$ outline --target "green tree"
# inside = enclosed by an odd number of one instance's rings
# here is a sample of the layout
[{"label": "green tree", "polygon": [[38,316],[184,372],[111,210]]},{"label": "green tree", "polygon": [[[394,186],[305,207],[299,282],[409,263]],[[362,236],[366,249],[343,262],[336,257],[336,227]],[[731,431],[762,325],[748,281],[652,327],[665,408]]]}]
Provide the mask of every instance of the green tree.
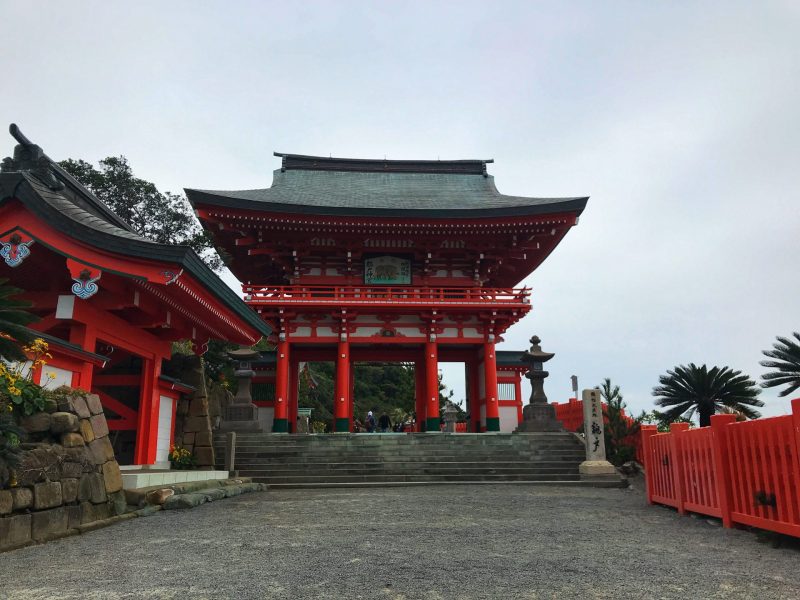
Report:
[{"label": "green tree", "polygon": [[668,432],[671,423],[680,423],[682,422],[691,423],[691,420],[682,416],[671,418],[664,413],[656,410],[653,410],[649,412],[642,412],[637,419],[640,424],[645,424],[656,425],[659,432]]},{"label": "green tree", "polygon": [[604,436],[608,460],[615,465],[619,466],[635,458],[636,449],[631,441],[633,436],[639,432],[640,424],[638,420],[627,415],[625,411],[626,406],[619,386],[613,386],[609,377],[605,378],[600,389],[601,396],[605,404],[604,413],[606,422],[604,428]]},{"label": "green tree", "polygon": [[[414,364],[380,363],[359,363],[354,366],[354,418],[363,422],[368,411],[373,411],[376,418],[385,412],[395,424],[402,415],[411,415],[415,410],[415,398],[416,390]],[[312,420],[325,422],[329,424],[333,422],[333,401],[335,385],[335,364],[331,362],[310,362],[305,373],[301,373],[299,387],[299,406],[312,409]],[[445,401],[452,398],[453,392],[445,387],[440,378],[439,384],[440,415]]]},{"label": "green tree", "polygon": [[668,419],[673,420],[680,415],[689,418],[697,411],[700,427],[710,425],[710,417],[718,411],[719,407],[724,406],[735,409],[750,419],[758,418],[761,414],[752,407],[763,407],[763,402],[757,398],[760,392],[755,382],[745,375],[728,367],[713,367],[709,369],[705,364],[699,367],[692,363],[687,366],[678,366],[659,377],[660,385],[655,387],[652,392],[657,406],[668,408],[664,413]]},{"label": "green tree", "polygon": [[777,342],[773,344],[773,350],[764,350],[762,354],[774,360],[761,361],[761,365],[774,370],[763,375],[761,386],[765,388],[787,386],[778,396],[785,397],[800,388],[800,333],[794,331],[793,335],[794,339],[777,336]]},{"label": "green tree", "polygon": [[23,291],[7,284],[8,279],[0,277],[0,358],[11,360],[25,360],[25,356],[21,348],[23,344],[30,342],[34,336],[25,326],[39,319],[26,310],[31,307],[30,303],[14,298]]},{"label": "green tree", "polygon": [[170,192],[161,193],[153,183],[135,177],[125,156],[105,158],[99,162],[100,168],[95,168],[92,164],[82,160],[68,159],[59,163],[62,167],[103,202],[138,233],[144,237],[160,243],[188,245],[194,249],[212,269],[219,270],[223,264],[213,246],[211,239],[201,227],[184,197]]}]

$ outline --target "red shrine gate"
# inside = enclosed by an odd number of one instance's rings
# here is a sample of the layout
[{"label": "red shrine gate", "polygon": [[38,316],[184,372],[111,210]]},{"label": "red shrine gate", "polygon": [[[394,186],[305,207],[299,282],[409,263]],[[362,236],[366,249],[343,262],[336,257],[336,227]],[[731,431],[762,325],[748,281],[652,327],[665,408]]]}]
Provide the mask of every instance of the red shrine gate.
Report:
[{"label": "red shrine gate", "polygon": [[[439,430],[438,362],[464,362],[467,374],[468,404],[473,430],[500,431],[497,346],[506,330],[530,311],[530,289],[514,287],[549,255],[583,211],[587,198],[544,199],[501,195],[486,170],[487,161],[399,161],[341,159],[278,154],[283,160],[270,189],[229,192],[185,190],[204,225],[230,257],[230,268],[242,282],[245,299],[275,331],[276,354],[273,432],[293,431],[297,412],[298,364],[305,361],[335,361],[336,369],[334,412],[336,432],[353,430],[353,363],[360,361],[402,361],[416,364],[416,414],[429,430]],[[519,403],[519,375],[523,369],[511,364],[503,384],[515,383]]]}]

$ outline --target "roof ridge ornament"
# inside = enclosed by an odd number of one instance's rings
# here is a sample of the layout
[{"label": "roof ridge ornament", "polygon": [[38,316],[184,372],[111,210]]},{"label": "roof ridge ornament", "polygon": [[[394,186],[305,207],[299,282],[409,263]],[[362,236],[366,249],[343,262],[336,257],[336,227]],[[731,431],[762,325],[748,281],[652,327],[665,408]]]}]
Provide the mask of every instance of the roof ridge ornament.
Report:
[{"label": "roof ridge ornament", "polygon": [[14,150],[14,158],[8,157],[4,158],[0,167],[1,173],[27,171],[36,177],[50,189],[56,191],[64,189],[64,184],[54,174],[51,161],[45,154],[42,148],[32,142],[24,135],[16,124],[12,123],[9,127],[9,132],[18,143]]}]

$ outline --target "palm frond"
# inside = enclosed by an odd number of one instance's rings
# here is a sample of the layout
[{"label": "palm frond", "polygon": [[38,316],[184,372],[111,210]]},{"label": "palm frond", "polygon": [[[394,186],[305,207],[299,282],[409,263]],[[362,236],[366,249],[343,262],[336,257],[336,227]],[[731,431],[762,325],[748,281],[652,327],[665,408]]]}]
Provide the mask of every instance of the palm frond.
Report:
[{"label": "palm frond", "polygon": [[761,387],[768,388],[786,386],[786,389],[779,392],[779,396],[784,397],[792,393],[800,387],[800,333],[793,332],[793,338],[777,336],[772,350],[766,350],[761,353],[774,360],[765,360],[760,362],[760,365],[773,370],[762,375]]}]

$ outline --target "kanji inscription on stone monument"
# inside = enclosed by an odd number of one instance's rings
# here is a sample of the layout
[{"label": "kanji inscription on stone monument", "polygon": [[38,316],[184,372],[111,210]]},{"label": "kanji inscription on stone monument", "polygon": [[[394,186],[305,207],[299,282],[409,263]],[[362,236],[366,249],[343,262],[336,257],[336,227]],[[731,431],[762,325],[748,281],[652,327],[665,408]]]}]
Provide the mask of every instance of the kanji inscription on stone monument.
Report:
[{"label": "kanji inscription on stone monument", "polygon": [[606,459],[606,455],[604,439],[604,424],[600,390],[596,389],[591,389],[582,391],[582,396],[584,416],[584,427],[586,446],[586,460],[579,466],[579,471],[582,476],[615,475],[615,469]]}]

